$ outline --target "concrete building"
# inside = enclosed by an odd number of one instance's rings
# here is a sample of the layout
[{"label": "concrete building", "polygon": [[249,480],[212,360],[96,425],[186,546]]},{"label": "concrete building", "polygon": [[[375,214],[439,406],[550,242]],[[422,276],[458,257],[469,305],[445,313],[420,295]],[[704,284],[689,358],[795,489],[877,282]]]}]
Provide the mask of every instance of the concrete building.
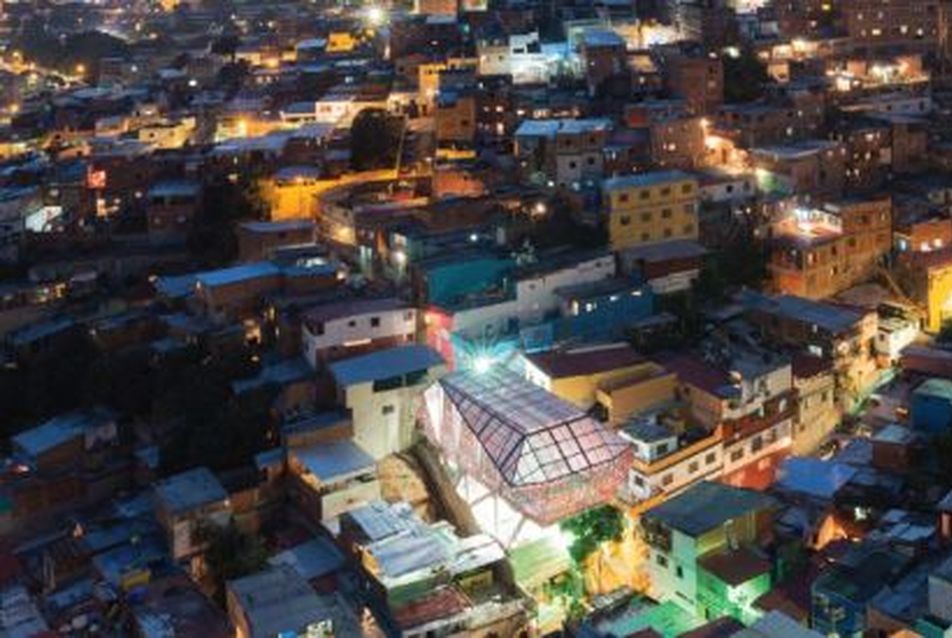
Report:
[{"label": "concrete building", "polygon": [[424,345],[406,345],[377,351],[331,363],[329,369],[337,388],[339,404],[349,409],[353,417],[354,441],[377,460],[391,454],[405,450],[412,445],[415,430],[418,395],[446,372],[445,362],[437,352]]},{"label": "concrete building", "polygon": [[302,353],[311,366],[317,369],[332,361],[383,348],[410,343],[415,339],[417,327],[417,312],[415,308],[395,298],[349,300],[319,305],[303,314],[301,338]]},{"label": "concrete building", "polygon": [[307,581],[290,566],[280,565],[226,583],[226,599],[228,615],[235,629],[237,638],[268,638],[290,632],[299,633],[332,631],[336,634],[360,637],[365,635],[355,612],[339,593],[318,595]]},{"label": "concrete building", "polygon": [[698,180],[694,177],[681,171],[662,171],[608,179],[603,182],[602,188],[610,245],[615,251],[642,245],[687,239],[696,240],[698,236]]},{"label": "concrete building", "polygon": [[711,482],[700,482],[680,495],[646,511],[641,518],[642,533],[650,549],[648,567],[653,595],[660,601],[671,601],[701,618],[731,615],[744,622],[752,622],[758,616],[751,606],[754,600],[771,588],[771,565],[759,551],[770,536],[776,501],[764,494]]},{"label": "concrete building", "polygon": [[550,120],[524,120],[515,133],[515,153],[521,173],[526,180],[546,186],[563,188],[587,186],[594,186],[603,176],[603,150],[612,127],[611,121],[606,119],[554,119]]},{"label": "concrete building", "polygon": [[857,199],[843,200],[824,205],[820,208],[795,208],[792,213],[771,227],[773,239],[769,264],[773,287],[777,292],[815,299],[832,297],[846,289],[870,279],[882,265],[892,246],[892,209],[890,197],[869,200]]},{"label": "concrete building", "polygon": [[227,492],[212,472],[203,466],[171,476],[157,483],[154,489],[155,514],[167,537],[170,553],[175,561],[187,561],[195,558],[206,548],[198,532],[205,525],[225,525],[231,513]]}]

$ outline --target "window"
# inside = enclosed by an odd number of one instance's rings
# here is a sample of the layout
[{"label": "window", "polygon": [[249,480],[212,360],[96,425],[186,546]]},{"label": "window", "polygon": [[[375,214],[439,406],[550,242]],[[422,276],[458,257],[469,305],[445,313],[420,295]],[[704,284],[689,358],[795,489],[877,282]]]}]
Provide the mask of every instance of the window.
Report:
[{"label": "window", "polygon": [[630,224],[631,220],[630,216],[626,215],[624,215],[619,218],[619,224],[622,226],[627,226]]},{"label": "window", "polygon": [[652,219],[652,213],[650,212],[645,212],[641,214],[641,220],[644,222],[650,222]]},{"label": "window", "polygon": [[348,323],[348,327],[355,327],[356,325],[356,321],[354,320],[349,320]]},{"label": "window", "polygon": [[694,461],[689,464],[688,468],[688,472],[692,474],[696,473],[699,469],[699,465],[697,461]]},{"label": "window", "polygon": [[373,327],[379,327],[380,325],[380,318],[376,316],[370,318],[370,326]]},{"label": "window", "polygon": [[663,232],[664,238],[668,238],[672,237],[672,229],[668,228],[665,228]]},{"label": "window", "polygon": [[763,448],[763,438],[759,435],[754,437],[752,441],[751,448],[752,452],[756,453]]},{"label": "window", "polygon": [[622,193],[618,195],[618,201],[621,203],[627,203],[629,200],[629,195],[626,193]]},{"label": "window", "polygon": [[671,209],[664,208],[661,212],[661,217],[664,219],[668,219],[670,218],[672,213]]},{"label": "window", "polygon": [[646,200],[650,198],[650,190],[645,189],[647,190],[641,190],[639,194],[640,199],[642,200]]},{"label": "window", "polygon": [[731,461],[738,461],[744,457],[744,451],[741,447],[730,454]]},{"label": "window", "polygon": [[385,416],[388,415],[392,414],[395,410],[395,409],[393,405],[384,405],[381,410],[381,414]]},{"label": "window", "polygon": [[713,452],[706,454],[705,461],[705,463],[708,465],[715,463],[716,459],[716,454]]},{"label": "window", "polygon": [[650,239],[650,234],[646,232],[645,232],[641,234],[641,240],[644,241],[649,241]]},{"label": "window", "polygon": [[676,567],[676,574],[677,578],[682,579],[684,575],[683,572],[683,568],[679,565],[677,566]]},{"label": "window", "polygon": [[667,486],[673,483],[673,475],[670,473],[663,475],[661,482],[662,486]]},{"label": "window", "polygon": [[668,561],[666,557],[660,554],[659,553],[656,557],[656,561],[658,565],[662,567],[667,568],[668,564]]},{"label": "window", "polygon": [[667,454],[669,450],[669,447],[667,443],[662,443],[664,444],[659,444],[656,448],[656,453],[660,456]]}]

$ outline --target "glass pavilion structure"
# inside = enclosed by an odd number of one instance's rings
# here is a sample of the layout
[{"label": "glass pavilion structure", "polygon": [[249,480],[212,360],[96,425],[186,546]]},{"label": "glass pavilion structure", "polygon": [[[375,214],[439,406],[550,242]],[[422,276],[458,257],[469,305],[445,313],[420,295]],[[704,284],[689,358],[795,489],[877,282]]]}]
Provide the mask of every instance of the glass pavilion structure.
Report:
[{"label": "glass pavilion structure", "polygon": [[631,466],[631,448],[620,436],[572,405],[506,369],[496,368],[484,372],[462,371],[443,377],[425,391],[422,419],[426,436],[439,448],[455,482],[458,494],[468,502],[479,525],[509,548],[537,538],[561,520],[611,499]]}]

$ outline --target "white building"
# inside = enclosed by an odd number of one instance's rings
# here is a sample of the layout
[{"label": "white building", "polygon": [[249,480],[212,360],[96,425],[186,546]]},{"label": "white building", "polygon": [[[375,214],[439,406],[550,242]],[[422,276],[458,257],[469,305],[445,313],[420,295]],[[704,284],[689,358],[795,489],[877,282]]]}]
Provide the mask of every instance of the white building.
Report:
[{"label": "white building", "polygon": [[415,338],[417,326],[417,309],[396,298],[377,299],[352,300],[320,305],[306,312],[303,317],[301,333],[302,353],[311,366],[318,370],[326,362],[357,354],[382,347],[412,343]]},{"label": "white building", "polygon": [[330,370],[337,386],[339,403],[351,411],[355,442],[377,460],[410,447],[413,442],[419,397],[424,389],[446,372],[445,363],[437,352],[424,345],[408,345],[370,353],[331,364]]},{"label": "white building", "polygon": [[481,42],[477,44],[478,74],[483,76],[500,75],[511,75],[515,84],[544,84],[549,81],[555,68],[549,56],[543,51],[538,32],[531,32],[526,34],[510,34],[508,40],[502,41]]}]

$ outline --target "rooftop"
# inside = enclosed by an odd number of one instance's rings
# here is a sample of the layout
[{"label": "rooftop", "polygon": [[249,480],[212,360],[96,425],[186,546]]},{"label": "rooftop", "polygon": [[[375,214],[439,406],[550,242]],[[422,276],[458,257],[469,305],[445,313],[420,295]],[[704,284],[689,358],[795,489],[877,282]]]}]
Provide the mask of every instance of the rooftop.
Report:
[{"label": "rooftop", "polygon": [[303,321],[309,325],[332,321],[337,319],[404,309],[410,310],[411,306],[402,300],[391,297],[386,298],[364,299],[353,300],[351,299],[321,304],[306,311],[303,315]]},{"label": "rooftop", "polygon": [[925,396],[941,398],[952,402],[952,381],[941,378],[931,378],[926,380],[922,383],[913,391],[913,395],[918,396]]},{"label": "rooftop", "polygon": [[671,527],[688,535],[697,537],[729,521],[748,514],[774,507],[777,503],[774,499],[763,493],[708,481],[704,481],[694,485],[684,492],[647,511],[644,516],[661,521]]},{"label": "rooftop", "polygon": [[350,608],[336,595],[319,596],[305,579],[288,565],[281,565],[226,583],[253,628],[250,638],[270,638],[274,636],[302,632],[308,625],[325,620],[332,620],[336,635],[359,636],[363,635],[358,622]]},{"label": "rooftop", "polygon": [[308,541],[272,556],[268,562],[273,566],[287,565],[294,569],[297,574],[306,580],[310,581],[335,572],[344,566],[344,557],[340,550],[329,540],[324,537],[316,537]]},{"label": "rooftop", "polygon": [[810,457],[790,457],[784,461],[779,472],[777,484],[780,489],[785,491],[794,492],[819,499],[830,500],[836,495],[837,491],[849,482],[857,472],[857,469],[847,464]]},{"label": "rooftop", "polygon": [[360,476],[374,471],[376,466],[372,457],[351,440],[318,443],[310,446],[295,448],[289,451],[289,455],[298,461],[312,474],[324,484],[336,483]]},{"label": "rooftop", "polygon": [[683,171],[675,170],[670,170],[666,171],[654,171],[631,175],[610,178],[603,181],[603,190],[607,192],[620,189],[643,188],[684,181],[697,181],[696,177]]},{"label": "rooftop", "polygon": [[57,416],[36,427],[24,431],[12,437],[11,441],[16,449],[34,458],[76,437],[84,436],[86,432],[111,422],[115,419],[112,414],[105,410],[74,412]]},{"label": "rooftop", "polygon": [[735,587],[771,571],[771,563],[758,553],[749,548],[741,547],[735,550],[730,550],[704,556],[698,562],[699,566],[731,587]]},{"label": "rooftop", "polygon": [[574,406],[511,372],[499,369],[493,369],[485,373],[459,372],[442,378],[439,383],[449,400],[457,407],[464,421],[474,434],[498,472],[510,486],[523,486],[546,483],[575,476],[600,466],[611,464],[628,451],[628,443]]},{"label": "rooftop", "polygon": [[156,182],[149,190],[147,194],[150,198],[159,197],[197,197],[201,190],[200,184],[192,181],[178,180]]},{"label": "rooftop", "polygon": [[791,295],[783,295],[773,297],[749,291],[740,295],[740,301],[750,310],[756,310],[788,318],[796,321],[812,323],[833,334],[837,334],[849,331],[862,319],[862,315],[857,311],[836,305],[808,299]]},{"label": "rooftop", "polygon": [[749,628],[735,634],[733,638],[822,638],[823,635],[806,627],[779,611],[771,611],[759,619]]},{"label": "rooftop", "polygon": [[589,119],[562,119],[540,120],[523,120],[515,133],[516,137],[544,137],[553,138],[559,134],[579,134],[608,131],[612,129],[612,121],[606,118],[593,118]]},{"label": "rooftop", "polygon": [[313,230],[316,224],[310,220],[288,220],[286,221],[261,221],[245,222],[239,225],[241,228],[251,232],[263,234]]},{"label": "rooftop", "polygon": [[440,354],[428,346],[415,344],[386,349],[335,362],[330,367],[330,371],[338,385],[344,387],[428,370],[446,364]]},{"label": "rooftop", "polygon": [[204,505],[225,500],[228,495],[224,488],[215,475],[207,467],[198,467],[172,476],[158,482],[155,486],[155,495],[165,508],[174,513],[182,512],[195,509]]},{"label": "rooftop", "polygon": [[589,375],[612,371],[644,363],[645,359],[632,348],[626,344],[613,344],[607,346],[565,351],[552,351],[526,355],[527,360],[534,366],[552,378],[562,378],[585,375]]},{"label": "rooftop", "polygon": [[244,281],[278,275],[281,271],[279,267],[269,261],[260,261],[201,273],[194,277],[196,282],[203,286],[212,288],[240,283]]}]

